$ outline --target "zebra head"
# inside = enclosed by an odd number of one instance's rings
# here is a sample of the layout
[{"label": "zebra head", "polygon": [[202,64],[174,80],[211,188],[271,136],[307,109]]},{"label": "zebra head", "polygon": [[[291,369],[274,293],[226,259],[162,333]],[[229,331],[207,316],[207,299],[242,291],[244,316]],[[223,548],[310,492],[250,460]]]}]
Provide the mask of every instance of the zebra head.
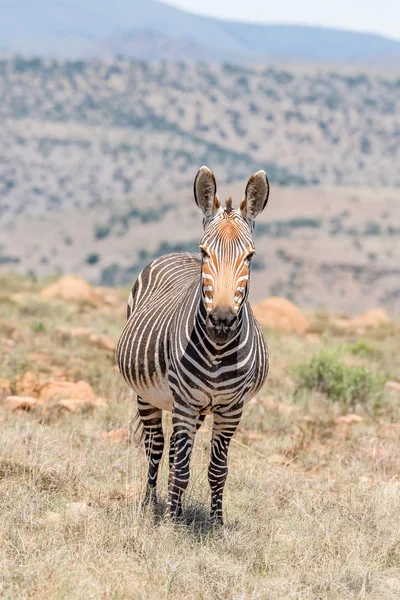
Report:
[{"label": "zebra head", "polygon": [[248,296],[251,261],[255,251],[252,233],[255,218],[266,206],[269,194],[269,185],[266,173],[261,170],[254,174],[247,183],[245,194],[239,209],[232,209],[232,198],[226,199],[226,206],[222,207],[218,197],[215,175],[204,165],[199,171],[194,182],[194,192],[196,203],[203,212],[204,234],[200,244],[202,259],[201,279],[202,299],[207,312],[206,323],[208,334],[216,343],[225,343],[233,337],[238,326],[240,310]]}]

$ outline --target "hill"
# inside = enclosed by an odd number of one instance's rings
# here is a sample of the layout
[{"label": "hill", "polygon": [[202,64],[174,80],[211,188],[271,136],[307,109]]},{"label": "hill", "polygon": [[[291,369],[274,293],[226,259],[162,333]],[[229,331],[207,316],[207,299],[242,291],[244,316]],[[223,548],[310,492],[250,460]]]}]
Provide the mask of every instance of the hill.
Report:
[{"label": "hill", "polygon": [[178,249],[198,250],[202,222],[192,199],[192,182],[199,166],[207,164],[215,171],[221,195],[232,193],[235,206],[241,199],[247,177],[260,168],[266,168],[272,184],[271,200],[256,229],[258,256],[252,281],[252,295],[256,301],[270,294],[285,295],[306,307],[324,306],[351,312],[383,304],[392,314],[400,312],[399,264],[400,208],[399,204],[400,152],[397,119],[400,109],[400,87],[398,79],[381,74],[333,72],[325,69],[269,69],[208,65],[98,61],[61,62],[17,59],[0,61],[0,117],[3,125],[0,147],[0,269],[39,275],[68,272],[80,273],[94,283],[114,284],[131,283],[138,272],[153,256]]},{"label": "hill", "polygon": [[77,58],[125,55],[144,60],[154,59],[179,60],[183,48],[189,48],[185,58],[197,61],[207,60],[251,61],[359,63],[377,63],[396,64],[400,57],[400,41],[388,39],[378,35],[315,27],[240,23],[220,20],[192,14],[155,0],[102,0],[98,2],[84,0],[78,3],[72,0],[36,0],[34,4],[29,0],[6,0],[2,5],[0,20],[1,51],[43,56]]}]

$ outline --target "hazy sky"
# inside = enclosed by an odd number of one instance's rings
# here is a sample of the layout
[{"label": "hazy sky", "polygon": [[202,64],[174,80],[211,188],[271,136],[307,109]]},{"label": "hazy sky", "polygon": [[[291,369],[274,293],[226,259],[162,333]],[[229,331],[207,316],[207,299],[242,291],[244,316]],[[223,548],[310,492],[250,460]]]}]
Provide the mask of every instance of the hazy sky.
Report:
[{"label": "hazy sky", "polygon": [[204,14],[231,19],[237,19],[252,22],[279,23],[298,23],[336,27],[380,33],[400,40],[400,0],[280,0],[272,2],[267,0],[164,0],[171,4],[200,14]]}]

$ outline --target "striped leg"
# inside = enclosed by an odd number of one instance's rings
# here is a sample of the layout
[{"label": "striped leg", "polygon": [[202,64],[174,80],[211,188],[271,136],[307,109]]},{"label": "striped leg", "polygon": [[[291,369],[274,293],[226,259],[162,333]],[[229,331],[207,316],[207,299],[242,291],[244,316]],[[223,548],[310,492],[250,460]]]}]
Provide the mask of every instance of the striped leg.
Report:
[{"label": "striped leg", "polygon": [[223,496],[223,492],[228,472],[228,464],[227,464],[229,444],[236,430],[240,420],[242,411],[242,407],[235,406],[226,413],[215,413],[213,427],[211,447],[211,458],[208,470],[208,478],[211,491],[211,507],[210,522],[223,525],[223,509],[222,504]]},{"label": "striped leg", "polygon": [[[187,487],[190,473],[189,468],[191,455],[197,426],[198,414],[191,412],[183,412],[174,408],[172,418],[173,429],[172,438],[170,449],[170,462],[173,455],[172,464],[169,475],[169,491],[167,516],[173,520],[181,518],[182,512],[182,496]],[[172,457],[171,454],[171,446],[172,448]]]},{"label": "striped leg", "polygon": [[[169,456],[169,469],[171,469],[173,465],[174,459],[174,455],[175,447],[174,436],[172,432],[170,439]],[[199,415],[196,425],[196,434],[204,422],[206,416],[204,413],[203,415]]]},{"label": "striped leg", "polygon": [[158,470],[162,456],[164,445],[164,438],[162,426],[162,410],[159,409],[145,402],[139,395],[137,401],[139,415],[144,428],[144,439],[146,455],[148,460],[148,475],[146,497],[147,500],[156,501],[156,489]]}]

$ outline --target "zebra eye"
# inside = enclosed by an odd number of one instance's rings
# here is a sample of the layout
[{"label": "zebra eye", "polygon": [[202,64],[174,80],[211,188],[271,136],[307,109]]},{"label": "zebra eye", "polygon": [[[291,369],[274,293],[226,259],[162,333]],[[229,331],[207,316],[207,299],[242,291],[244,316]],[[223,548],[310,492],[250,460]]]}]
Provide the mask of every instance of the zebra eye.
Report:
[{"label": "zebra eye", "polygon": [[208,258],[209,258],[209,255],[206,250],[202,247],[200,247],[200,249],[201,255],[203,259]]},{"label": "zebra eye", "polygon": [[247,261],[249,261],[254,257],[255,253],[255,251],[254,251],[250,253],[249,253],[246,258]]}]

